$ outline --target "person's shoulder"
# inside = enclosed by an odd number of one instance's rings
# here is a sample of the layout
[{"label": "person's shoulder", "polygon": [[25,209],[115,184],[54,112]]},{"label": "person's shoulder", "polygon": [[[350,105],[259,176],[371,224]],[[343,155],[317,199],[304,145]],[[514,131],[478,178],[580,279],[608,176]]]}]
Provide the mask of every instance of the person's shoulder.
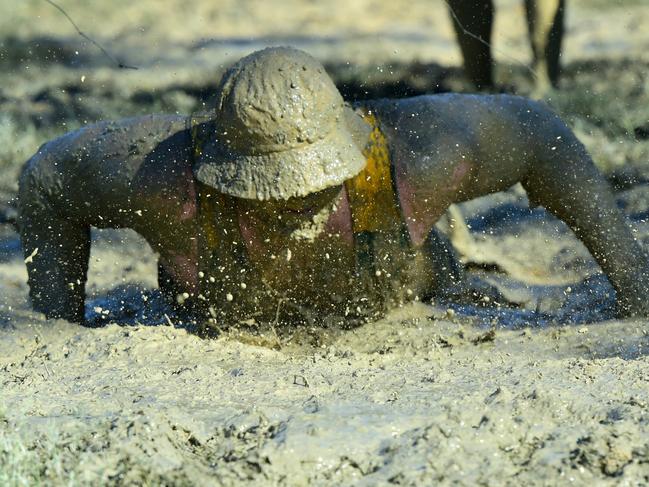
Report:
[{"label": "person's shoulder", "polygon": [[122,140],[138,138],[165,138],[174,133],[185,130],[188,117],[179,115],[153,114],[126,118],[115,120],[104,120],[86,124],[59,136],[47,142],[41,146],[38,152],[44,154],[63,151],[69,154],[76,149],[83,149],[88,150],[92,145],[105,143],[112,140]]},{"label": "person's shoulder", "polygon": [[142,136],[153,137],[165,137],[173,133],[187,129],[188,117],[183,115],[171,114],[149,114],[108,121],[101,121],[91,124],[85,126],[81,129],[90,134],[100,134],[108,136],[113,135],[130,137],[130,138]]},{"label": "person's shoulder", "polygon": [[426,94],[401,98],[386,98],[362,101],[352,105],[357,109],[361,109],[367,111],[372,111],[378,114],[388,112],[401,111],[405,110],[410,111],[418,107],[424,109],[428,107],[463,106],[477,106],[482,105],[505,106],[533,106],[543,103],[532,99],[512,94],[463,93],[450,92],[442,93]]},{"label": "person's shoulder", "polygon": [[355,105],[356,109],[375,115],[378,120],[391,119],[395,117],[401,118],[405,116],[413,118],[423,116],[430,112],[435,112],[450,107],[478,101],[481,95],[464,94],[456,93],[441,93],[439,94],[428,94],[399,98],[384,98],[364,101],[360,102]]}]

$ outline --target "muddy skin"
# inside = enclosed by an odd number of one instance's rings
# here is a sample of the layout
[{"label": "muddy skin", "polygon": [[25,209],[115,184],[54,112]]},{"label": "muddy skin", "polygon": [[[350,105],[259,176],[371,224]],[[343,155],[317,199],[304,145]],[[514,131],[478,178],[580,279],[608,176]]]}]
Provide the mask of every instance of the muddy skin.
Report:
[{"label": "muddy skin", "polygon": [[19,182],[18,223],[26,256],[35,254],[27,261],[31,299],[35,309],[45,312],[48,317],[63,317],[71,321],[82,322],[85,284],[88,264],[90,227],[105,228],[133,228],[147,239],[151,246],[159,252],[161,264],[169,263],[174,282],[181,283],[194,278],[193,264],[185,259],[195,251],[192,238],[198,230],[194,227],[195,198],[190,164],[189,139],[185,126],[185,117],[169,116],[149,116],[88,126],[43,145],[26,164]]},{"label": "muddy skin", "polygon": [[[449,6],[452,10],[451,17],[463,57],[466,74],[478,89],[494,89],[493,71],[493,60],[490,46],[480,40],[490,43],[494,16],[494,6],[492,0],[469,1],[463,0],[448,0]],[[565,0],[525,0],[529,39],[534,59],[533,66],[536,77],[537,90],[541,91],[558,85],[560,70],[560,57],[564,26]]]},{"label": "muddy skin", "polygon": [[[429,232],[449,205],[505,189],[521,181],[533,203],[543,205],[571,227],[599,263],[616,290],[620,316],[649,315],[645,297],[649,286],[646,260],[614,203],[612,195],[582,146],[567,127],[543,105],[517,97],[444,95],[397,100],[381,100],[358,108],[352,120],[362,111],[374,113],[389,144],[399,200],[412,252],[396,264],[414,263],[413,287],[408,294],[414,299],[423,292],[422,283],[445,282],[435,264],[436,253],[447,252]],[[193,296],[207,276],[199,270],[203,258],[197,244],[202,232],[197,207],[197,183],[192,175],[192,147],[184,116],[151,116],[89,126],[46,144],[28,162],[20,179],[19,223],[29,276],[30,294],[35,308],[49,316],[82,322],[90,227],[134,228],[159,252],[165,279],[177,290]],[[268,202],[241,199],[237,214],[255,224],[238,226],[245,241],[257,283],[272,275],[284,298],[298,302],[326,295],[328,305],[345,300],[354,283],[349,280],[354,241],[350,236],[348,210],[340,193],[332,189],[317,200],[329,217],[323,238],[303,238],[314,219],[313,208],[301,214],[288,202],[275,205],[276,221],[255,221],[255,216],[263,213]],[[386,256],[400,250],[388,240]],[[212,309],[224,306],[225,301],[212,300]],[[236,301],[238,295],[232,291],[226,301]],[[274,232],[264,239],[264,228]],[[245,289],[247,295],[255,294],[253,288]],[[260,240],[258,249],[249,241]]]}]

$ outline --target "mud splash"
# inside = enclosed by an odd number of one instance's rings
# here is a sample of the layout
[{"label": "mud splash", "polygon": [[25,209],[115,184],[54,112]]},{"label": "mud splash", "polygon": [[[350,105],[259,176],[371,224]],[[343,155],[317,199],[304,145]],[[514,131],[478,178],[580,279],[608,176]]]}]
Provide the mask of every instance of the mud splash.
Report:
[{"label": "mud splash", "polygon": [[[233,329],[215,339],[200,339],[167,308],[155,288],[155,256],[138,236],[127,232],[99,232],[93,244],[87,313],[97,328],[81,328],[62,321],[46,322],[28,306],[24,263],[13,227],[0,223],[0,484],[130,484],[275,485],[482,483],[609,485],[649,483],[649,358],[649,328],[646,320],[613,321],[613,292],[586,252],[565,227],[514,194],[461,207],[471,235],[460,250],[471,273],[478,276],[466,293],[433,304],[414,303],[379,321],[344,331],[336,327]],[[8,35],[20,28],[20,36],[0,47],[3,82],[0,86],[0,163],[6,176],[0,183],[1,205],[13,197],[19,165],[45,140],[87,122],[160,111],[189,113],[207,103],[226,61],[281,39],[329,60],[327,68],[348,98],[408,95],[468,87],[457,68],[451,26],[425,0],[413,2],[407,12],[387,2],[369,13],[366,2],[336,4],[316,22],[291,4],[274,10],[270,20],[245,1],[195,4],[209,22],[190,17],[196,12],[178,8],[185,20],[152,14],[150,1],[128,7],[147,32],[130,32],[121,9],[102,6],[99,36],[123,41],[141,70],[126,74],[107,69],[86,47],[67,37],[68,25],[40,10],[51,43],[36,29],[44,24],[15,21],[35,17],[28,2],[13,2],[3,24]],[[552,94],[550,103],[570,122],[618,191],[618,200],[646,248],[648,241],[649,190],[646,73],[646,8],[636,1],[606,2],[571,1],[563,91]],[[496,42],[515,57],[525,48],[521,11],[504,8],[495,30],[508,32]],[[498,68],[499,79],[525,93],[531,88],[523,69],[503,63]],[[495,287],[504,299],[485,302],[484,281]],[[400,32],[393,23],[404,14],[416,19]],[[281,37],[299,24],[310,37]],[[78,21],[85,25],[99,14],[84,8]],[[196,39],[222,32],[221,39]],[[283,25],[279,34],[262,29]],[[237,15],[244,4],[251,16]]]}]

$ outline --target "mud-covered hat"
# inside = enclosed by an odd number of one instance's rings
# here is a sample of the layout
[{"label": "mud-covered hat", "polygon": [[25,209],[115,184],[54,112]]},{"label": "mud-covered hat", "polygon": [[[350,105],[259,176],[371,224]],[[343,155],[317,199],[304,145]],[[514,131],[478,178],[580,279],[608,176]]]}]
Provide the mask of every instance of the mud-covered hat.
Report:
[{"label": "mud-covered hat", "polygon": [[345,122],[343,99],[321,64],[305,52],[293,48],[277,47],[255,52],[243,58],[225,74],[219,88],[215,117],[216,132],[197,158],[194,173],[199,181],[232,196],[250,199],[286,199],[296,196],[304,196],[342,183],[359,172],[365,166],[365,159],[353,140]]}]

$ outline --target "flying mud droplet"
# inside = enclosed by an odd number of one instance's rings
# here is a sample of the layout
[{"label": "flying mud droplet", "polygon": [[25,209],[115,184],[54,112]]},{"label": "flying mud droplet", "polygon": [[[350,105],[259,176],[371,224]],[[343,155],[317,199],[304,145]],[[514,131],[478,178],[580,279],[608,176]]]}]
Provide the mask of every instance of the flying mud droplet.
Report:
[{"label": "flying mud droplet", "polygon": [[33,262],[33,258],[37,255],[39,249],[37,248],[35,248],[33,252],[26,258],[25,257],[24,263],[31,263]]}]

